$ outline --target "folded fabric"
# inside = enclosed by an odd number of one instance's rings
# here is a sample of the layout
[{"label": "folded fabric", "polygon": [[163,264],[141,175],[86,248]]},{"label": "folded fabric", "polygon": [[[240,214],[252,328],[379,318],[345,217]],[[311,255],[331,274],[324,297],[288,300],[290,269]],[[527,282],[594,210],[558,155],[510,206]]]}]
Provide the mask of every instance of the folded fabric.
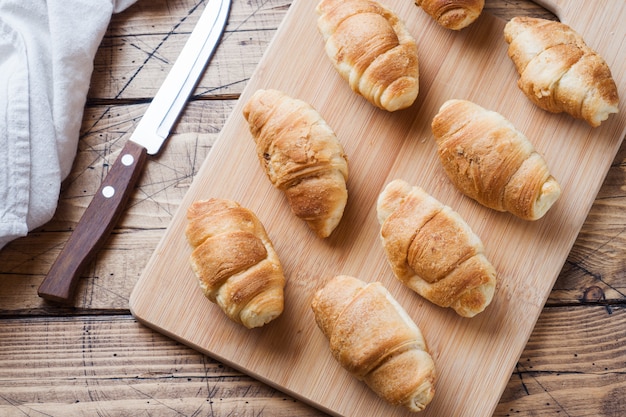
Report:
[{"label": "folded fabric", "polygon": [[83,112],[93,67],[93,61],[112,15],[125,9],[137,0],[0,0],[0,249],[12,240],[49,221],[53,215],[57,206],[61,181],[69,174],[76,151]]}]

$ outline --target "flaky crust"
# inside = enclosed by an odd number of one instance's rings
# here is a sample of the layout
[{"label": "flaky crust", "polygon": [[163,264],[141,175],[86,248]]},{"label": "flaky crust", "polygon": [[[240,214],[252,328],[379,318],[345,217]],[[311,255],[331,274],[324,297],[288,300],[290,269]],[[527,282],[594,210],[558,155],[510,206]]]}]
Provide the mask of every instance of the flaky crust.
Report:
[{"label": "flaky crust", "polygon": [[361,95],[376,106],[388,111],[394,111],[406,108],[413,104],[419,92],[419,73],[417,49],[415,40],[395,13],[373,0],[322,0],[316,8],[318,15],[318,28],[324,40],[326,52],[337,71],[349,84],[352,90]]},{"label": "flaky crust", "polygon": [[524,17],[515,17],[508,22],[504,30],[504,39],[509,44],[508,53],[520,75],[518,86],[530,100],[542,109],[555,113],[565,112],[576,118],[583,119],[596,128],[613,113],[617,113],[619,101],[617,89],[609,67],[602,57],[586,45],[583,38],[568,25],[558,22],[538,18]]},{"label": "flaky crust", "polygon": [[436,375],[435,365],[420,330],[404,310],[381,283],[373,283],[367,284],[361,280],[350,276],[336,276],[316,293],[312,303],[312,307],[318,326],[329,340],[331,353],[342,366],[358,379],[363,381],[378,395],[384,400],[394,405],[401,405],[414,412],[423,410],[433,398]]},{"label": "flaky crust", "polygon": [[480,15],[484,7],[484,0],[415,0],[416,5],[420,7],[443,27],[454,30],[460,30],[468,26],[476,20]]},{"label": "flaky crust", "polygon": [[496,284],[496,271],[485,255],[482,242],[461,217],[449,207],[444,205],[420,188],[398,179],[389,183],[380,195],[377,204],[378,221],[381,225],[380,238],[388,260],[394,274],[399,280],[425,298],[439,306],[452,308],[461,316],[472,317],[484,310],[492,301]]},{"label": "flaky crust", "polygon": [[189,243],[194,249],[190,258],[191,266],[206,297],[220,307],[230,319],[249,328],[260,327],[268,323],[280,315],[283,310],[285,280],[281,264],[270,240],[263,226],[254,213],[231,200],[219,199],[211,199],[194,202],[188,209],[187,214],[188,223],[185,232]]},{"label": "flaky crust", "polygon": [[243,114],[249,125],[250,131],[255,141],[258,158],[264,170],[275,187],[284,192],[295,215],[306,221],[309,227],[321,238],[328,237],[340,222],[348,197],[346,183],[348,176],[348,162],[342,146],[333,131],[314,108],[304,101],[289,97],[283,92],[269,89],[256,91],[243,108]]},{"label": "flaky crust", "polygon": [[470,101],[453,99],[445,102],[432,122],[432,131],[437,142],[439,158],[447,175],[460,191],[487,207],[500,211],[507,211],[525,220],[536,220],[544,216],[560,196],[562,190],[555,178],[551,175],[544,159],[534,148],[530,141],[499,113],[485,109]]}]

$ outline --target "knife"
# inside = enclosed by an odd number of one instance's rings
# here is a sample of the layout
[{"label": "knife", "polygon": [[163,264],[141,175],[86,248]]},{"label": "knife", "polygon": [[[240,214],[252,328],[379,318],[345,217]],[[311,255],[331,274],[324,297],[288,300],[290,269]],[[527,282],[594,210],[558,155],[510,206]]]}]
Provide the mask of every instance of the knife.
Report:
[{"label": "knife", "polygon": [[133,189],[147,159],[147,154],[153,155],[157,153],[169,135],[171,129],[181,112],[221,38],[230,10],[230,0],[210,0],[180,54],[138,125],[120,153],[60,254],[39,287],[38,295],[46,300],[66,304],[72,300],[80,274],[106,239],[118,220]]}]

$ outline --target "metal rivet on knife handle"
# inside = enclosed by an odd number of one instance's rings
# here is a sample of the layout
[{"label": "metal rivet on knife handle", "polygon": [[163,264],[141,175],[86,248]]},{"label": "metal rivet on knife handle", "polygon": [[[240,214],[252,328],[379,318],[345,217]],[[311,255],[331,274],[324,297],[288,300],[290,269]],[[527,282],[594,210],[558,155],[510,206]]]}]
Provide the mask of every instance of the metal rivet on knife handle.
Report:
[{"label": "metal rivet on knife handle", "polygon": [[97,250],[101,248],[113,227],[117,222],[127,201],[135,186],[147,158],[146,149],[130,141],[124,147],[123,154],[132,154],[136,163],[127,167],[119,156],[112,166],[100,189],[94,196],[68,241],[37,291],[39,296],[51,301],[65,303],[71,301],[81,273]]}]

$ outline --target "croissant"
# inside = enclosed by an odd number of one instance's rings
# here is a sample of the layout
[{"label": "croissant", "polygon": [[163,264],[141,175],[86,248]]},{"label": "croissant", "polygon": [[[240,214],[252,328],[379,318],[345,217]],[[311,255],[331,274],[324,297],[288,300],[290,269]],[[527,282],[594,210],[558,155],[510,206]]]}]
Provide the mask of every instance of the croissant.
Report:
[{"label": "croissant", "polygon": [[338,363],[358,379],[365,382],[380,398],[393,405],[403,406],[414,412],[423,410],[433,398],[436,372],[433,360],[420,330],[407,313],[380,282],[366,284],[362,280],[348,276],[336,276],[316,293],[312,302],[312,307],[317,325],[329,341],[330,351]]},{"label": "croissant", "polygon": [[257,90],[243,108],[243,113],[255,141],[258,158],[273,185],[284,192],[295,215],[306,221],[309,227],[321,238],[328,237],[340,222],[347,200],[348,161],[342,146],[333,131],[314,108],[303,101],[292,98],[277,90]]},{"label": "croissant", "polygon": [[220,307],[230,319],[249,328],[261,327],[279,316],[283,312],[285,280],[281,264],[264,227],[253,212],[230,200],[213,198],[192,203],[187,212],[188,224],[185,232],[189,243],[194,249],[190,258],[192,268],[206,297]]},{"label": "croissant", "polygon": [[375,1],[369,0],[321,0],[316,9],[318,15],[318,29],[324,39],[326,52],[337,71],[347,81],[354,92],[361,95],[377,107],[391,112],[409,107],[416,99],[419,89],[419,73],[416,41],[396,14]]},{"label": "croissant", "polygon": [[432,122],[432,131],[438,146],[438,154],[447,175],[460,191],[487,207],[500,211],[506,211],[526,220],[536,220],[542,217],[558,199],[561,193],[560,185],[550,173],[544,159],[534,148],[530,141],[499,113],[485,109],[471,101],[453,99],[444,103]]},{"label": "croissant", "polygon": [[380,237],[390,265],[396,277],[407,286],[431,302],[442,307],[451,307],[462,317],[472,317],[484,310],[492,301],[496,284],[496,271],[484,254],[484,248],[480,239],[471,229],[460,215],[418,187],[399,179],[391,182],[387,185],[378,198],[377,207],[378,220],[381,225]]},{"label": "croissant", "polygon": [[416,5],[420,7],[433,18],[442,26],[448,29],[457,30],[463,29],[471,24],[480,16],[484,7],[484,0],[415,0]]},{"label": "croissant", "polygon": [[504,29],[504,39],[509,44],[508,53],[520,75],[518,86],[531,101],[544,110],[555,113],[565,112],[578,119],[583,119],[593,127],[597,127],[613,113],[617,113],[619,101],[617,89],[609,67],[602,57],[586,45],[582,37],[570,27],[562,23],[538,18],[522,17],[515,17],[508,22]]}]

